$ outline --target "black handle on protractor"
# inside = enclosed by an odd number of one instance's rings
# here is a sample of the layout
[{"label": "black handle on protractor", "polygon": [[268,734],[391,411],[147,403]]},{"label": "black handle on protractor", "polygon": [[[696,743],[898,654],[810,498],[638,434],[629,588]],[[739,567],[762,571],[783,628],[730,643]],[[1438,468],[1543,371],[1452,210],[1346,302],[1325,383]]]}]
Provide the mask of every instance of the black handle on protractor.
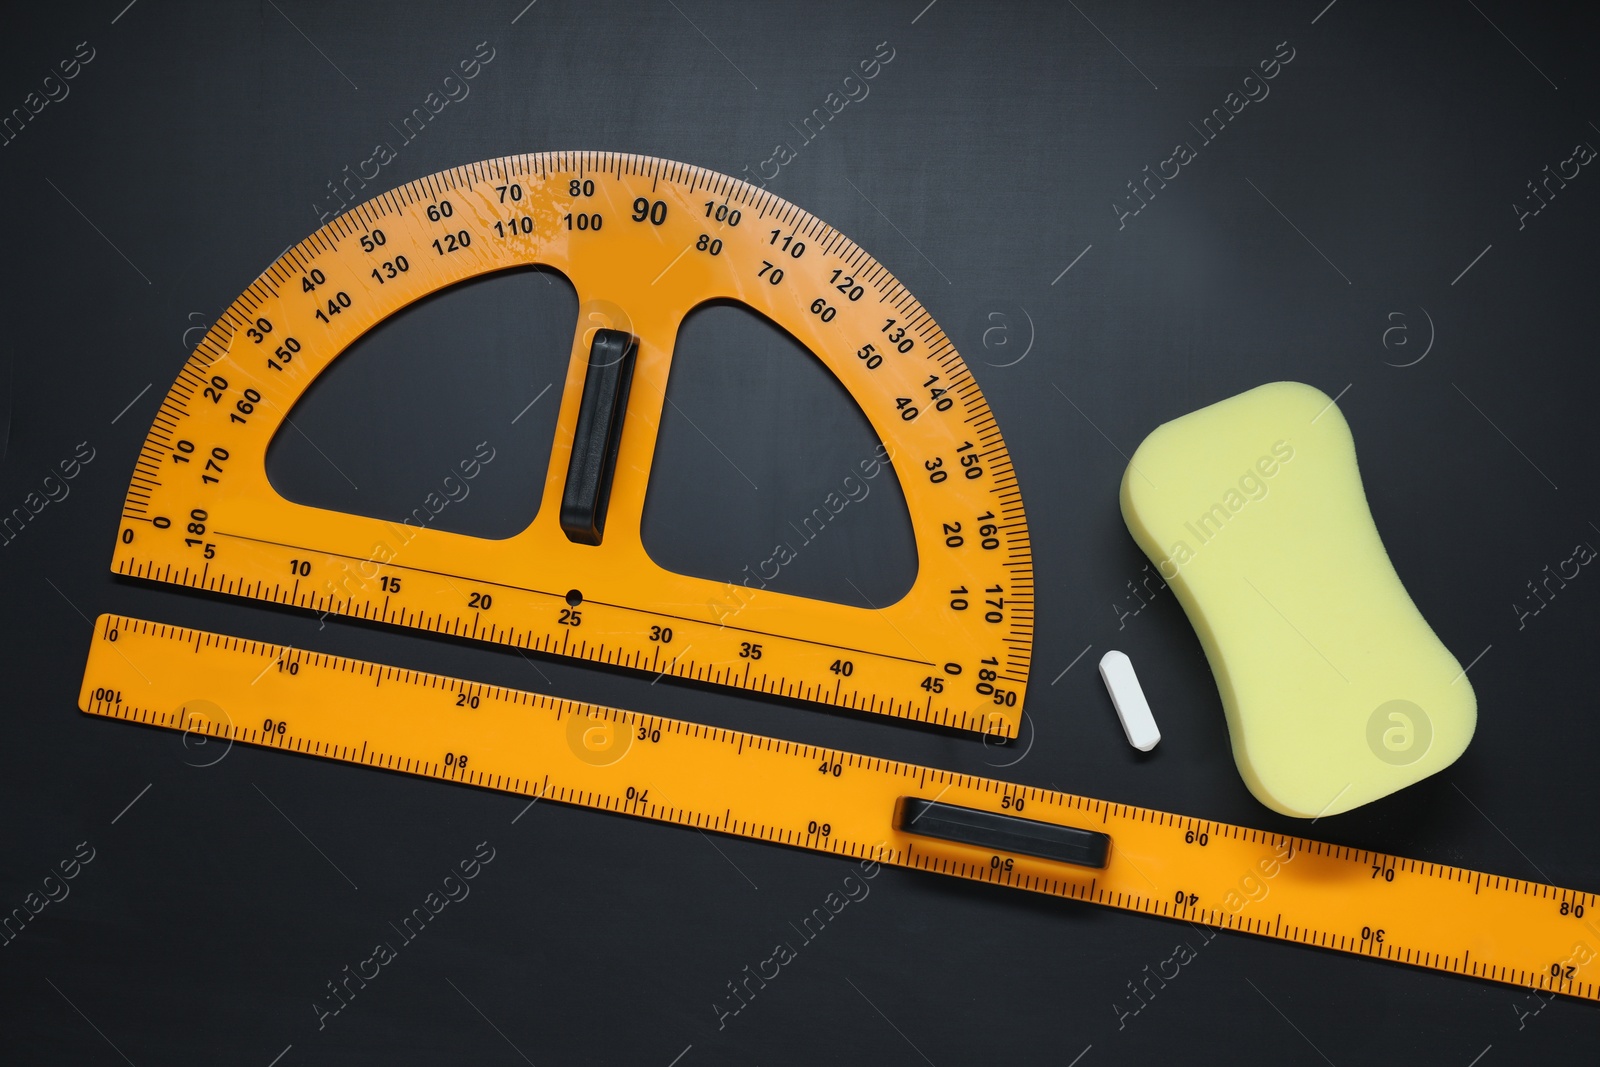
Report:
[{"label": "black handle on protractor", "polygon": [[560,510],[560,524],[570,541],[597,546],[602,540],[608,502],[622,433],[624,417],[638,346],[638,338],[624,331],[598,329],[592,341],[574,439]]}]

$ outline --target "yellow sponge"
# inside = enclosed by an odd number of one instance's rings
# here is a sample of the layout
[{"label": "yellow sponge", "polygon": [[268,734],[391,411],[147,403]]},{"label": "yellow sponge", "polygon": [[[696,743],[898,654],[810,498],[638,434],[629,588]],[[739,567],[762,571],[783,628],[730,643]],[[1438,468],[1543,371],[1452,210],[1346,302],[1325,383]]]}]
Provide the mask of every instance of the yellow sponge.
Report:
[{"label": "yellow sponge", "polygon": [[1451,764],[1469,743],[1476,723],[1476,698],[1460,665],[1429,628],[1402,585],[1379,538],[1362,488],[1350,429],[1333,401],[1310,385],[1281,382],[1262,386],[1160,426],[1140,445],[1122,479],[1121,504],[1126,524],[1182,604],[1201,641],[1218,684],[1239,771],[1255,797],[1280,813],[1313,818],[1343,812],[1396,791]]}]

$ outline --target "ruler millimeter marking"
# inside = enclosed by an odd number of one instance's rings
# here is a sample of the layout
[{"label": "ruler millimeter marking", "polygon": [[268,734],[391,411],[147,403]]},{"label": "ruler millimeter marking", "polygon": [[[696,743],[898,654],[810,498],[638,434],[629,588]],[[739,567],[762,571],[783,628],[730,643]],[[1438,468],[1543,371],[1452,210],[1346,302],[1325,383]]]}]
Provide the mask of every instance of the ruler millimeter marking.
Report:
[{"label": "ruler millimeter marking", "polygon": [[[97,619],[79,703],[84,712],[714,831],[1012,887],[1590,999],[1600,999],[1600,899],[1587,893],[861,755],[108,614]],[[1057,837],[1108,834],[1109,851],[1087,850],[1076,865],[923,835],[905,814],[931,806],[944,819],[963,812],[1013,816]]]},{"label": "ruler millimeter marking", "polygon": [[[191,355],[155,417],[128,491],[111,568],[118,573],[1008,737],[1016,737],[1032,655],[1033,559],[1020,493],[993,414],[949,339],[893,276],[849,239],[793,205],[725,175],[649,157],[603,153],[549,153],[492,160],[433,175],[389,192],[330,222],[275,262],[231,305]],[[265,477],[265,455],[288,413],[335,358],[374,326],[421,298],[469,278],[534,263],[563,273],[578,292],[579,310],[541,504],[529,528],[507,539],[486,539],[301,505],[279,496]],[[690,311],[711,299],[738,302],[786,331],[821,360],[861,408],[884,447],[850,476],[887,466],[898,477],[912,523],[919,570],[911,590],[894,604],[862,608],[788,595],[767,588],[769,560],[730,583],[667,572],[648,558],[639,529],[679,326]],[[608,481],[603,536],[571,537],[559,514],[573,460],[592,346],[601,329],[638,338]],[[845,498],[831,493],[796,528],[821,528]]]}]

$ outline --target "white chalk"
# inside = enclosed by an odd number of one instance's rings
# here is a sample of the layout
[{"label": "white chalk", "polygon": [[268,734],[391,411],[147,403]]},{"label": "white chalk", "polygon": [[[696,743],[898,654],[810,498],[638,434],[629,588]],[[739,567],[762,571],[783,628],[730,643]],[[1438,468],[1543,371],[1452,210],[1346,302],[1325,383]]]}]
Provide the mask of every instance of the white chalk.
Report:
[{"label": "white chalk", "polygon": [[1141,751],[1151,751],[1160,740],[1160,733],[1129,658],[1125,653],[1113,650],[1105,654],[1099,662],[1099,669],[1120,719],[1129,744]]}]

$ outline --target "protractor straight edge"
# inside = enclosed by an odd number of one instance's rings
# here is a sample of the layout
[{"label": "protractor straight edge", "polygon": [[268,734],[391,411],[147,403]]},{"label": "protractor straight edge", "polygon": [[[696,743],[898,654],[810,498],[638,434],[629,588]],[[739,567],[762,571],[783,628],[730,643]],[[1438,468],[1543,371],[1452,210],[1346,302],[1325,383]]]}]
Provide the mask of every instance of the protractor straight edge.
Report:
[{"label": "protractor straight edge", "polygon": [[1593,1000],[1600,999],[1600,914],[1594,894],[697,724],[109,614],[97,619],[78,706],[89,714],[369,766],[1041,893]]},{"label": "protractor straight edge", "polygon": [[[800,208],[723,174],[649,157],[608,153],[545,153],[485,161],[416,180],[339,216],[278,259],[228,308],[189,358],[155,417],[128,490],[112,566],[115,573],[1006,737],[1017,736],[1033,647],[1033,563],[1026,519],[1008,451],[981,391],[949,340],[909,291],[855,243]],[[861,608],[776,592],[762,581],[718,582],[666,571],[648,557],[639,532],[676,338],[686,313],[709,301],[735,301],[787,332],[824,363],[866,415],[906,499],[919,566],[912,588],[896,603]],[[579,294],[579,314],[538,514],[524,531],[503,540],[479,538],[301,505],[279,495],[265,476],[266,449],[312,381],[360,336],[407,305],[462,280],[529,264],[562,272]]]}]

